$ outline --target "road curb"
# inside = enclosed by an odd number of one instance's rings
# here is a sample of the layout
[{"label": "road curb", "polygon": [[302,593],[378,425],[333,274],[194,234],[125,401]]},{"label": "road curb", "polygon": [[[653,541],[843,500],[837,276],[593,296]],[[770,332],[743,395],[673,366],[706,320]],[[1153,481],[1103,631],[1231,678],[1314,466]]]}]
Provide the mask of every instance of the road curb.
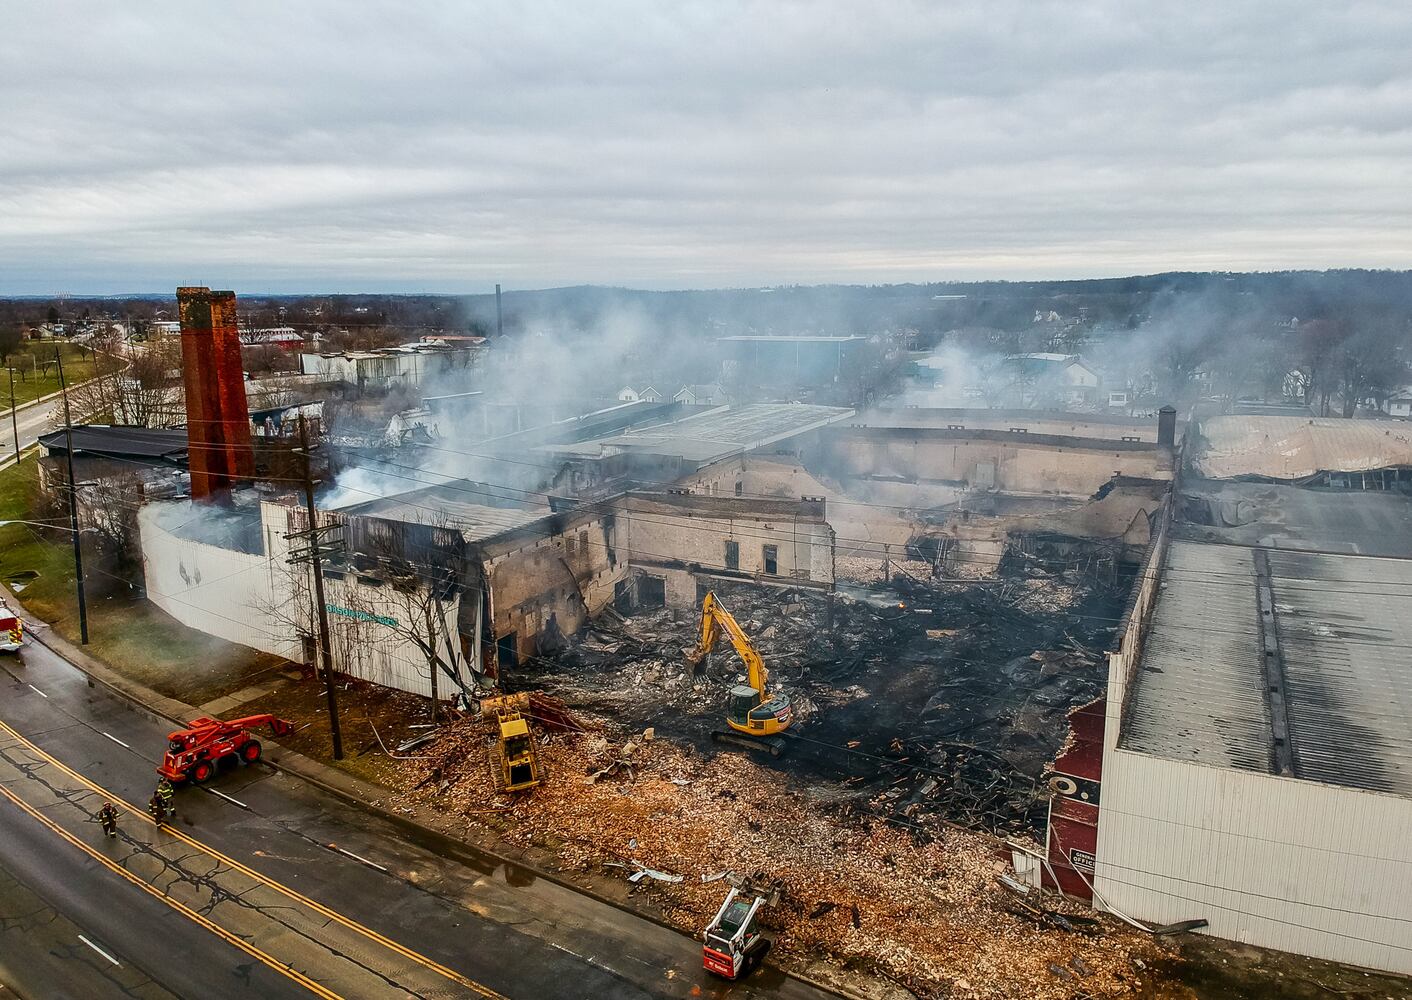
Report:
[{"label": "road curb", "polygon": [[[486,859],[525,870],[539,878],[613,908],[648,921],[682,936],[689,936],[659,915],[573,881],[529,859],[512,857],[504,851],[478,843],[473,844],[377,803],[397,793],[312,759],[264,737],[266,745],[275,744],[262,759],[272,767],[315,786],[381,818],[397,828],[431,840],[447,848],[450,855],[483,855]],[[61,657],[88,677],[90,684],[96,682],[134,706],[181,727],[202,714],[199,709],[163,695],[126,678],[73,643],[55,634],[47,622],[42,629],[30,629],[29,636]],[[827,983],[808,975],[776,966],[783,974],[813,988],[846,1000],[878,1000],[874,996]],[[6,593],[25,610],[26,619],[41,622],[24,607],[20,598],[5,586]]]}]

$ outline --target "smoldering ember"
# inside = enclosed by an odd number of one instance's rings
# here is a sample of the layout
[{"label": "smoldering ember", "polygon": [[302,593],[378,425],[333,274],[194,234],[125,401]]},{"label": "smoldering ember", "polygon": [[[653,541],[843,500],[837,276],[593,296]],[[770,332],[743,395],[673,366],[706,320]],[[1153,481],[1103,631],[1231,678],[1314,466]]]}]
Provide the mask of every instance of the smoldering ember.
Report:
[{"label": "smoldering ember", "polygon": [[[0,565],[8,591],[14,709],[0,710],[2,790],[25,832],[60,831],[128,889],[202,916],[280,992],[504,996],[1054,997],[1407,996],[1412,963],[1412,666],[1406,602],[1412,582],[1412,273],[1349,271],[671,293],[577,289],[470,296],[252,295],[182,286],[172,298],[5,300],[0,320],[26,339],[5,348],[66,368],[50,425],[30,429],[37,452],[1,470]],[[177,785],[175,821],[143,807],[154,765]],[[125,976],[124,931],[83,936]],[[121,813],[107,854],[89,844],[105,800]],[[290,928],[336,958],[285,951]],[[0,880],[36,892],[0,847]],[[387,976],[346,957],[389,948]],[[0,907],[0,942],[19,917]]]}]

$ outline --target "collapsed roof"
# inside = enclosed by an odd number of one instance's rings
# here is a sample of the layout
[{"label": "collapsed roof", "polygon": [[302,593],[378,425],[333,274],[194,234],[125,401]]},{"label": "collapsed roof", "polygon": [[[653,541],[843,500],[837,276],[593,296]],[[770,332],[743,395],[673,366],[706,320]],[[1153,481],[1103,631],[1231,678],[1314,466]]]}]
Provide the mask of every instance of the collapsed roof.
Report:
[{"label": "collapsed roof", "polygon": [[1219,480],[1247,476],[1290,481],[1306,479],[1324,472],[1358,472],[1412,465],[1412,424],[1388,420],[1362,420],[1284,416],[1225,415],[1207,419],[1201,425],[1202,445],[1194,461],[1198,474]]}]

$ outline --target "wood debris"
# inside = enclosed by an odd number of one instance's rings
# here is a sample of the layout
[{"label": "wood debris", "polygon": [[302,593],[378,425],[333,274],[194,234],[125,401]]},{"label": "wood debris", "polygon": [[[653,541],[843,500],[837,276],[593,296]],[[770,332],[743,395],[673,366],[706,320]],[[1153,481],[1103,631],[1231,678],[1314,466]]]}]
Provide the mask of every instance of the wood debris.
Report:
[{"label": "wood debris", "polygon": [[[661,739],[635,743],[628,755],[623,743],[639,731],[610,739],[611,722],[584,736],[541,736],[544,785],[512,801],[497,796],[484,763],[488,740],[484,724],[468,719],[445,728],[427,749],[429,760],[401,761],[403,800],[463,814],[470,823],[489,823],[509,842],[554,847],[565,870],[602,871],[611,864],[625,870],[681,930],[696,933],[720,904],[722,867],[779,885],[782,900],[767,914],[779,961],[826,955],[839,963],[874,970],[925,996],[941,993],[980,998],[1069,998],[1078,975],[1093,996],[1121,996],[1132,987],[1133,959],[1157,960],[1163,953],[1154,941],[1114,922],[1100,921],[1047,897],[1043,905],[1031,904],[996,885],[998,841],[956,830],[941,840],[924,840],[850,807],[821,808],[780,773],[740,754],[724,753],[709,758]],[[585,776],[622,769],[629,760],[634,780],[585,782]],[[1068,989],[1049,969],[1053,964],[1069,973]],[[442,778],[437,784],[422,784],[434,768]]]}]

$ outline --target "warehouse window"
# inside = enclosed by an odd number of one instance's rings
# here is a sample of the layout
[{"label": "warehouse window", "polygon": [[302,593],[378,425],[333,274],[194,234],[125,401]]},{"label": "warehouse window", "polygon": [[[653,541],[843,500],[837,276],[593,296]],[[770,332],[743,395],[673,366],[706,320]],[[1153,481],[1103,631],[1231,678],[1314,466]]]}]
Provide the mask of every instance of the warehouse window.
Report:
[{"label": "warehouse window", "polygon": [[762,548],[762,554],[765,574],[770,575],[776,575],[778,571],[778,547],[775,545],[764,545]]},{"label": "warehouse window", "polygon": [[724,554],[725,568],[736,571],[739,567],[739,546],[738,542],[732,540],[724,542]]}]

